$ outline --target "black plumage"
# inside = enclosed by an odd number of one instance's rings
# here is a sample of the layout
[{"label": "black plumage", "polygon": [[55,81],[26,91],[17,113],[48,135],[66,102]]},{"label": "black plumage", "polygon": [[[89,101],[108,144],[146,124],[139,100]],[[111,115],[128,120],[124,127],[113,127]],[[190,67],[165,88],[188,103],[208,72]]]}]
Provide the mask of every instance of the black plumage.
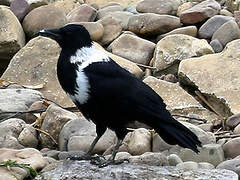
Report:
[{"label": "black plumage", "polygon": [[177,144],[185,148],[198,152],[197,146],[201,146],[201,143],[196,135],[183,125],[174,119],[168,111],[161,97],[147,85],[138,79],[128,71],[122,68],[109,57],[94,47],[88,32],[83,26],[71,24],[59,29],[39,31],[39,34],[56,40],[62,49],[57,66],[57,73],[60,84],[86,118],[93,121],[96,125],[97,136],[90,148],[87,154],[91,153],[96,143],[103,134],[107,128],[112,129],[116,134],[119,140],[111,158],[104,164],[114,162],[115,155],[123,139],[127,133],[126,124],[132,121],[138,120],[154,128],[157,133],[169,144]]}]

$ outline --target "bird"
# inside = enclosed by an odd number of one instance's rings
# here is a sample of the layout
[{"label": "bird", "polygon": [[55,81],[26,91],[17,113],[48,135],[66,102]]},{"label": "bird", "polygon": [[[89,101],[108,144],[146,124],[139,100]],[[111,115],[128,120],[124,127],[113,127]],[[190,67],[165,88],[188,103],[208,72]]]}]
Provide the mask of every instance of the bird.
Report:
[{"label": "bird", "polygon": [[62,88],[71,99],[86,119],[93,122],[96,126],[96,136],[85,156],[90,157],[97,142],[108,128],[114,131],[118,140],[109,159],[102,160],[98,162],[99,167],[103,167],[108,165],[118,163],[115,159],[116,154],[123,141],[124,138],[128,132],[127,128],[127,124],[136,120],[153,128],[162,138],[167,143],[173,145],[178,145],[182,147],[190,149],[198,154],[198,147],[201,147],[201,143],[197,136],[189,129],[172,117],[163,100],[154,90],[130,72],[120,66],[105,53],[95,47],[94,43],[91,39],[89,32],[85,27],[79,24],[69,24],[57,29],[44,29],[37,32],[37,36],[42,36],[50,38],[56,41],[60,45],[61,49],[57,64],[57,74],[58,80]]}]

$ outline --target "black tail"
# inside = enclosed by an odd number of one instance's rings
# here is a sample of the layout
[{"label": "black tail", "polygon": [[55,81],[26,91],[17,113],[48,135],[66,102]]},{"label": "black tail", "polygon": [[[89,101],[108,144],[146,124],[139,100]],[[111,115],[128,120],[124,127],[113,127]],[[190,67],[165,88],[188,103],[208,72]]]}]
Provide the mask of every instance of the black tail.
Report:
[{"label": "black tail", "polygon": [[173,145],[177,144],[181,146],[181,147],[188,148],[192,150],[197,153],[200,151],[197,148],[197,146],[201,147],[201,143],[196,135],[190,130],[172,117],[169,112],[165,111],[164,116],[163,114],[158,118],[151,121],[152,124],[153,122],[152,126],[155,130],[162,138],[163,140],[169,144]]}]

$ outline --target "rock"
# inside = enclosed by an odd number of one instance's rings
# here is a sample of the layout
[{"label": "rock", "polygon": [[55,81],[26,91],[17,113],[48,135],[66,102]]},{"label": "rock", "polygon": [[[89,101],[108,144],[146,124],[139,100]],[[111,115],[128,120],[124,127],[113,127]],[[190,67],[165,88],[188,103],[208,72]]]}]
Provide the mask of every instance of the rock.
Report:
[{"label": "rock", "polygon": [[48,5],[48,1],[46,0],[28,0],[28,3],[30,7],[30,11],[32,11],[32,10],[45,5]]},{"label": "rock", "polygon": [[240,137],[236,137],[238,138],[234,138],[230,140],[226,143],[223,146],[224,153],[226,158],[234,158],[239,155],[240,155],[239,149],[240,145]]},{"label": "rock", "polygon": [[234,131],[234,134],[240,134],[240,125],[237,125],[234,129],[233,133]]},{"label": "rock", "polygon": [[141,78],[143,74],[143,71],[134,63],[126,59],[119,56],[115,55],[111,53],[110,53],[104,49],[103,48],[103,47],[96,43],[95,44],[95,45],[97,48],[105,53],[110,57],[117,63],[122,67],[124,68],[136,76],[136,77]]},{"label": "rock", "polygon": [[121,6],[121,4],[117,2],[107,2],[107,3],[101,6],[101,9],[111,6]]},{"label": "rock", "polygon": [[[59,147],[60,151],[87,151],[89,148],[93,140],[96,136],[96,127],[93,123],[88,121],[84,118],[79,118],[81,119],[75,119],[70,121],[64,125],[60,133],[59,138]],[[108,129],[100,139],[96,145],[94,149],[93,153],[103,153],[108,147],[113,146],[115,142],[116,136],[114,132]]]},{"label": "rock", "polygon": [[198,3],[194,2],[185,2],[183,3],[178,7],[177,14],[178,18],[182,13],[182,12],[191,8]]},{"label": "rock", "polygon": [[13,0],[0,0],[0,5],[10,6],[10,5]]},{"label": "rock", "polygon": [[[72,119],[76,119],[77,117],[77,115],[73,113],[61,108],[58,106],[54,104],[51,104],[46,111],[46,115],[44,119],[42,124],[41,129],[42,130],[48,133],[49,133],[49,135],[53,137],[56,142],[58,142],[58,140],[60,132],[64,125],[65,124]],[[41,142],[42,147],[45,147],[52,148],[56,145],[51,138],[43,133],[40,133],[39,137]]]},{"label": "rock", "polygon": [[60,160],[58,158],[60,151],[56,150],[49,150],[45,152],[44,151],[43,153],[41,149],[42,154],[44,157],[48,157],[52,158],[56,160]]},{"label": "rock", "polygon": [[166,156],[161,153],[157,153],[147,152],[139,156],[130,156],[129,158],[129,162],[131,163],[138,164],[142,164],[154,166],[166,166],[168,165],[168,161]]},{"label": "rock", "polygon": [[76,22],[73,24],[80,24],[84,26],[88,31],[92,40],[94,41],[98,41],[103,37],[104,33],[104,28],[102,24],[98,22],[80,22],[76,23]]},{"label": "rock", "polygon": [[[144,80],[143,82],[150,86],[153,90],[161,96],[167,106],[167,108],[171,113],[176,114],[182,114],[186,115],[191,114],[196,114],[200,116],[200,118],[211,120],[217,118],[213,113],[204,108],[191,96],[177,84],[175,83],[171,83],[164,81],[158,79],[151,76],[150,76],[145,79]],[[201,133],[203,132],[202,130]]]},{"label": "rock", "polygon": [[235,158],[230,160],[227,160],[219,164],[216,168],[219,169],[225,169],[233,171],[238,174],[239,177],[240,175],[240,158],[238,157]]},{"label": "rock", "polygon": [[69,23],[78,22],[90,22],[94,21],[97,15],[97,10],[90,6],[86,4],[83,4],[76,8],[72,10],[72,11],[68,13],[67,18],[67,19]]},{"label": "rock", "polygon": [[128,152],[132,155],[140,155],[146,152],[150,152],[151,150],[151,134],[148,130],[143,128],[138,128],[140,129],[137,129],[132,132],[127,134],[127,135],[124,139],[123,144],[126,144],[127,146]]},{"label": "rock", "polygon": [[197,154],[191,150],[182,148],[179,154],[178,154],[180,158],[184,161],[205,162],[206,162],[210,163],[215,166],[216,166],[222,162],[223,162],[225,158],[224,157],[224,153],[222,148],[221,145],[215,144],[206,144],[201,148],[199,148],[200,152],[201,153]]},{"label": "rock", "polygon": [[225,7],[226,5],[226,8],[232,12],[240,10],[239,8],[240,4],[240,2],[238,1],[230,0],[226,0]]},{"label": "rock", "polygon": [[135,6],[129,5],[127,5],[124,9],[124,11],[129,12],[133,14],[138,14],[138,13]]},{"label": "rock", "polygon": [[107,15],[112,12],[119,11],[123,11],[123,7],[120,5],[114,5],[110,6],[107,6],[98,10],[97,17],[97,19],[101,19]]},{"label": "rock", "polygon": [[[89,179],[96,180],[102,177],[109,180],[116,179],[137,179],[141,180],[148,179],[169,179],[173,180],[186,179],[196,179],[227,180],[231,179],[232,180],[238,180],[238,175],[232,171],[228,170],[220,169],[199,169],[191,171],[184,171],[179,169],[175,167],[163,166],[149,166],[145,164],[141,165],[142,164],[137,164],[125,163],[115,166],[111,165],[104,168],[99,168],[95,165],[91,165],[89,161],[64,161],[59,163],[54,167],[50,165],[52,167],[50,171],[44,170],[34,179],[41,180],[57,178],[60,180],[67,179],[84,179],[88,178]],[[50,169],[50,167],[47,167],[43,169]]]},{"label": "rock", "polygon": [[[42,94],[35,90],[25,89],[0,89],[0,112],[6,112],[4,113],[0,113],[0,120],[8,117],[14,114],[12,113],[5,113],[10,111],[15,112],[24,111],[28,110],[28,109],[32,103],[41,99],[42,98]],[[23,118],[25,121],[26,119],[26,114],[20,114],[14,117],[16,117]]]},{"label": "rock", "polygon": [[[116,155],[115,160],[128,159],[130,158],[128,157],[132,157],[130,156],[132,155],[127,152],[118,152]],[[110,155],[109,154],[109,156],[110,156]]]},{"label": "rock", "polygon": [[37,132],[34,128],[34,127],[30,125],[26,125],[24,129],[21,132],[18,137],[18,139],[19,143],[25,147],[28,147],[37,148],[38,144]]},{"label": "rock", "polygon": [[0,15],[1,13],[0,30],[0,60],[2,64],[4,61],[8,63],[9,63],[9,61],[18,50],[22,48],[25,44],[25,37],[24,32],[20,23],[17,18],[10,9],[5,6],[1,6],[0,4]]},{"label": "rock", "polygon": [[186,161],[188,162],[183,162],[176,165],[176,167],[185,171],[193,170],[197,170],[198,168],[198,163],[191,161]]},{"label": "rock", "polygon": [[157,35],[157,41],[158,41],[165,37],[169,35],[178,34],[184,34],[189,36],[196,37],[197,35],[197,31],[198,31],[196,26],[187,26],[185,27],[181,27],[173,30],[167,33],[159,35],[158,37]]},{"label": "rock", "polygon": [[159,79],[169,82],[173,83],[177,83],[178,81],[178,80],[175,75],[171,74],[166,74],[168,75],[162,75]]},{"label": "rock", "polygon": [[72,106],[73,104],[69,97],[65,93],[58,82],[56,75],[56,66],[58,57],[60,52],[60,48],[56,42],[48,38],[40,37],[30,40],[26,46],[19,51],[12,59],[7,69],[4,73],[1,78],[7,80],[18,83],[18,84],[31,85],[31,86],[36,85],[42,84],[45,82],[47,82],[43,89],[38,90],[43,94],[44,98],[45,97],[52,100],[57,103],[63,106]]},{"label": "rock", "polygon": [[0,123],[0,133],[1,131],[0,138],[0,148],[8,148],[21,149],[25,147],[19,143],[17,139],[24,128],[26,124],[23,120],[15,118],[11,118],[5,121]]},{"label": "rock", "polygon": [[137,34],[144,35],[156,35],[166,33],[181,26],[180,21],[180,19],[174,16],[166,15],[160,15],[152,13],[145,13],[137,15],[130,17],[128,24],[128,30],[133,32]]},{"label": "rock", "polygon": [[[59,9],[52,5],[46,5],[37,8],[33,10],[25,16],[25,17],[22,24],[24,29],[24,30],[28,37],[32,37],[34,33],[40,30],[44,29],[59,28],[63,26],[67,23],[67,20],[65,14]],[[47,22],[46,20],[47,18]]]},{"label": "rock", "polygon": [[170,166],[177,166],[175,165],[179,164],[183,162],[179,156],[175,154],[170,154],[167,158],[168,162]]},{"label": "rock", "polygon": [[134,14],[129,12],[123,11],[113,11],[115,12],[110,12],[105,16],[103,17],[112,17],[117,20],[118,20],[123,30],[127,30],[128,28],[128,24],[129,20],[133,15],[134,17]]},{"label": "rock", "polygon": [[193,7],[182,12],[180,15],[181,22],[182,22],[185,24],[195,24],[201,22],[202,22],[207,19],[212,17],[217,14],[218,14],[221,8],[220,4],[214,0],[206,0],[194,6]]},{"label": "rock", "polygon": [[214,169],[215,168],[214,165],[211,164],[206,162],[201,162],[199,163],[198,164],[198,168],[205,169]]},{"label": "rock", "polygon": [[104,28],[104,34],[102,38],[98,41],[101,45],[107,45],[109,44],[121,34],[122,30],[122,28],[119,21],[111,17],[105,17],[101,19],[98,22],[102,24]]},{"label": "rock", "polygon": [[236,40],[228,43],[224,50],[220,53],[209,55],[207,55],[195,58],[183,60],[180,64],[179,69],[178,77],[181,84],[188,85],[191,87],[198,87],[198,90],[203,94],[206,99],[215,109],[218,112],[224,117],[228,117],[232,115],[240,112],[240,104],[238,103],[240,100],[238,95],[240,90],[240,81],[238,77],[240,77],[239,70],[240,63],[238,59],[240,58],[240,53],[238,53],[239,46],[240,44],[240,40]]},{"label": "rock", "polygon": [[18,19],[21,22],[25,16],[30,10],[30,7],[27,1],[25,0],[20,1],[18,0],[13,0],[10,6],[10,9]]},{"label": "rock", "polygon": [[226,125],[230,128],[233,129],[240,124],[240,114],[239,113],[234,115],[233,115],[229,117],[226,121]]},{"label": "rock", "polygon": [[[16,161],[18,163],[25,164],[29,164],[33,169],[37,170],[42,169],[45,165],[46,162],[41,154],[38,150],[32,148],[28,148],[20,150],[16,150],[12,149],[3,148],[1,149],[0,150],[0,162],[2,162],[8,160]],[[13,180],[17,179],[22,180],[27,178],[31,178],[30,175],[29,171],[27,169],[18,167],[11,167],[11,171],[5,167],[0,167],[0,179],[9,180]],[[14,173],[14,177],[13,175]]]},{"label": "rock", "polygon": [[239,27],[240,23],[240,11],[234,11],[234,18],[236,22],[238,25]]},{"label": "rock", "polygon": [[65,14],[67,14],[74,9],[78,7],[85,2],[83,1],[85,0],[63,0],[59,1],[55,1],[51,4],[58,8]]},{"label": "rock", "polygon": [[216,31],[214,33],[212,37],[212,40],[217,39],[218,39],[220,43],[224,46],[228,43],[236,39],[239,39],[240,37],[240,30],[237,23],[233,20],[231,20],[225,23]]},{"label": "rock", "polygon": [[199,38],[210,39],[211,39],[211,38],[215,31],[216,31],[225,23],[229,21],[234,19],[235,18],[231,17],[220,15],[216,15],[212,17],[205,22],[200,28],[198,32]]},{"label": "rock", "polygon": [[212,47],[208,44],[206,40],[200,40],[196,38],[187,35],[179,34],[174,34],[176,35],[171,35],[167,36],[159,41],[156,46],[154,53],[154,65],[152,66],[156,67],[156,70],[154,70],[154,74],[160,74],[164,72],[168,72],[170,73],[177,74],[178,70],[178,64],[183,60],[192,57],[196,57],[208,54],[214,53]]},{"label": "rock", "polygon": [[[47,107],[44,103],[44,101],[37,101],[32,104],[31,105],[28,110],[31,111],[41,109],[46,109]],[[25,122],[29,124],[31,124],[35,122],[37,118],[37,116],[32,113],[28,113],[26,117],[26,121]],[[42,114],[41,115],[42,117]]]},{"label": "rock", "polygon": [[112,42],[108,48],[108,50],[114,54],[130,60],[137,63],[148,65],[153,56],[153,53],[155,48],[155,44],[151,42],[141,38],[134,35],[126,34],[122,34],[116,39]]},{"label": "rock", "polygon": [[198,125],[198,127],[207,132],[212,132],[213,128],[213,124],[211,123],[205,123],[207,124],[202,124]]},{"label": "rock", "polygon": [[232,13],[226,9],[221,9],[219,13],[220,15],[232,17],[234,16],[233,13]]},{"label": "rock", "polygon": [[141,13],[150,13],[161,14],[176,15],[177,10],[181,3],[181,1],[179,0],[171,0],[167,1],[163,0],[143,0],[138,3],[136,7],[137,11]]},{"label": "rock", "polygon": [[224,48],[220,41],[217,39],[215,39],[211,41],[210,44],[213,49],[215,53],[220,53],[223,49]]}]

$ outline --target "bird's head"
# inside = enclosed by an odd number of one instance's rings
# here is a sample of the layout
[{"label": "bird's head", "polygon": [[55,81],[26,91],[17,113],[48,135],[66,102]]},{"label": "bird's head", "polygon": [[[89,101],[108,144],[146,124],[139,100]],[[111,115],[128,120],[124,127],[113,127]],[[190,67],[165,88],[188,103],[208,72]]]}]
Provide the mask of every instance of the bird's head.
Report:
[{"label": "bird's head", "polygon": [[91,46],[92,42],[91,38],[89,33],[84,26],[77,24],[70,24],[58,29],[45,29],[41,30],[34,35],[36,36],[40,35],[41,36],[48,37],[56,41],[60,46],[60,47],[70,49],[79,49],[79,48]]}]

